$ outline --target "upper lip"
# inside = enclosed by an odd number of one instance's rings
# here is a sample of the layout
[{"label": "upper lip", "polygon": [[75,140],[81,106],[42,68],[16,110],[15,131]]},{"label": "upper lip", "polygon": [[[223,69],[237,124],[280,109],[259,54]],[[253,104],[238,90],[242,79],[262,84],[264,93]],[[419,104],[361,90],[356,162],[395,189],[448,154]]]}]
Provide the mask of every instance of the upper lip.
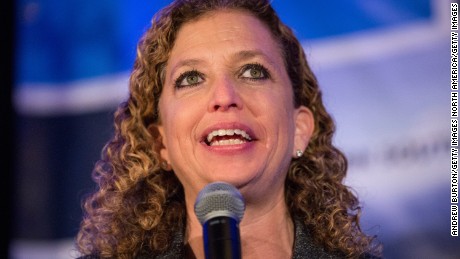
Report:
[{"label": "upper lip", "polygon": [[247,133],[251,141],[257,140],[253,130],[248,126],[244,124],[237,122],[229,122],[227,123],[219,123],[211,126],[205,129],[201,137],[201,142],[208,143],[207,140],[208,135],[214,131],[223,130],[242,130]]}]

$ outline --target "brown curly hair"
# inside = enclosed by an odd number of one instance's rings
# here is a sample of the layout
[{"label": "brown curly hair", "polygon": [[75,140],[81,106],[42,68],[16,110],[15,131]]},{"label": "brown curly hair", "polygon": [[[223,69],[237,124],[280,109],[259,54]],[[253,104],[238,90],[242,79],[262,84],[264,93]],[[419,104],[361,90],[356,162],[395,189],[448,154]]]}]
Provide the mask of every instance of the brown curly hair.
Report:
[{"label": "brown curly hair", "polygon": [[267,0],[178,0],[163,9],[153,17],[152,25],[139,42],[136,59],[129,83],[130,95],[127,101],[120,104],[115,114],[115,134],[105,147],[93,173],[93,177],[99,188],[84,201],[85,214],[77,238],[77,247],[82,254],[94,254],[104,257],[134,258],[144,247],[158,254],[167,249],[175,232],[184,230],[186,219],[186,214],[183,188],[175,175],[162,169],[159,151],[162,146],[155,125],[159,124],[158,103],[162,90],[164,68],[174,43],[177,32],[182,25],[212,11],[226,9],[241,10],[249,12],[266,24],[283,51],[285,65],[293,87],[295,107],[304,105],[313,112],[315,123],[315,131],[303,156],[292,160],[285,182],[285,197],[290,213],[301,220],[311,229],[315,241],[329,251],[340,253],[348,257],[358,257],[364,253],[380,253],[373,244],[374,238],[366,235],[360,228],[359,221],[361,209],[357,198],[342,182],[346,174],[347,162],[344,155],[331,144],[335,129],[334,122],[323,105],[318,83],[308,64],[302,47],[289,27],[283,24]]}]

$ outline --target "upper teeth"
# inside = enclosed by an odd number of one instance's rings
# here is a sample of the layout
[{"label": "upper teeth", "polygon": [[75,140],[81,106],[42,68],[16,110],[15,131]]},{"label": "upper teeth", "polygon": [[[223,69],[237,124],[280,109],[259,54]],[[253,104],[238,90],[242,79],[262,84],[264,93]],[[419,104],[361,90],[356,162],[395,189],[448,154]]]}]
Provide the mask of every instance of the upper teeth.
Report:
[{"label": "upper teeth", "polygon": [[236,134],[241,136],[249,141],[251,141],[251,137],[243,130],[239,129],[218,129],[220,130],[215,130],[208,134],[207,139],[208,142],[212,142],[210,141],[216,136],[232,136]]}]

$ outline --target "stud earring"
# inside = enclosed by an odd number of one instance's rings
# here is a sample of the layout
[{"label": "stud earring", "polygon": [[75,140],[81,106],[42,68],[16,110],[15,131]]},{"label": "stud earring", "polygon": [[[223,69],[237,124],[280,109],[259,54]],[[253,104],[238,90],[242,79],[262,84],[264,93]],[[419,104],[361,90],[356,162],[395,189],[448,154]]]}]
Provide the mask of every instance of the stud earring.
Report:
[{"label": "stud earring", "polygon": [[160,163],[162,169],[166,171],[170,171],[171,169],[171,168],[170,164],[166,161],[162,161],[161,164]]},{"label": "stud earring", "polygon": [[299,158],[302,157],[303,153],[303,150],[302,152],[299,148],[296,152],[296,156]]}]

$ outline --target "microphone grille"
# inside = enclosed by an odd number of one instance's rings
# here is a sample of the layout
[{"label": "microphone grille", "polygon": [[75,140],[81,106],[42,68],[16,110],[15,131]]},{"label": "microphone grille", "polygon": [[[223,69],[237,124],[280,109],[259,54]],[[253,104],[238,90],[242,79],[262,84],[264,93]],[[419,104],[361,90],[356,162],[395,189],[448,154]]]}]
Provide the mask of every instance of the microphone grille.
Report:
[{"label": "microphone grille", "polygon": [[195,214],[202,225],[208,220],[215,217],[223,216],[232,217],[238,222],[240,222],[244,214],[245,206],[243,198],[240,192],[234,186],[224,182],[215,182],[205,186],[199,193],[194,206]]}]

